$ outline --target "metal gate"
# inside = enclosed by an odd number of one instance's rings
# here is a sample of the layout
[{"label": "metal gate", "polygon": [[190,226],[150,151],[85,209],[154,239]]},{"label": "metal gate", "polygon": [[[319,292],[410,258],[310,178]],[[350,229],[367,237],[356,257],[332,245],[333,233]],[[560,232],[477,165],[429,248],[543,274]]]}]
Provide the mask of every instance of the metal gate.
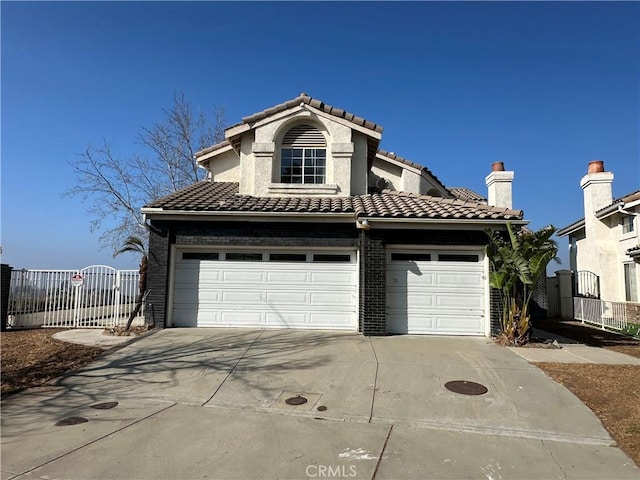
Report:
[{"label": "metal gate", "polygon": [[[138,270],[117,270],[111,267],[102,265],[96,265],[77,270],[13,270],[9,295],[8,328],[64,327],[87,328],[105,328],[125,324],[134,308],[138,290],[139,274]],[[134,325],[144,324],[144,315],[142,309],[134,321]]]}]

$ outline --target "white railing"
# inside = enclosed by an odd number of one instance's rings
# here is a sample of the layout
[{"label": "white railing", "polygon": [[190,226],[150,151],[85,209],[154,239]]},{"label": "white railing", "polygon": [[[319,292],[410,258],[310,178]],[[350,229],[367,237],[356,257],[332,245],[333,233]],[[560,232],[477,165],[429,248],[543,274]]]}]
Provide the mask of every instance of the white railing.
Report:
[{"label": "white railing", "polygon": [[580,297],[574,297],[574,318],[583,322],[599,326],[604,329],[624,330],[627,326],[627,311],[625,302],[616,302]]},{"label": "white railing", "polygon": [[[135,270],[117,270],[107,266],[93,266],[78,270],[12,270],[9,292],[8,328],[68,327],[83,328],[109,328],[125,324],[134,308],[138,292],[139,272]],[[144,325],[144,313],[142,308],[134,320],[133,325]]]}]

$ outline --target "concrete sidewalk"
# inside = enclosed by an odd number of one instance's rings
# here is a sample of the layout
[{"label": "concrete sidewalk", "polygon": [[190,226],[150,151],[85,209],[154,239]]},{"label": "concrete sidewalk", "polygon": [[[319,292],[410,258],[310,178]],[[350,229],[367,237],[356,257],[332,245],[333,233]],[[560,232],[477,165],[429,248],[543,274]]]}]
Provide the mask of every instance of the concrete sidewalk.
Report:
[{"label": "concrete sidewalk", "polygon": [[635,357],[604,348],[595,347],[582,344],[567,338],[537,329],[534,329],[534,336],[554,340],[559,344],[561,348],[507,347],[513,352],[530,362],[584,363],[605,364],[617,364],[640,365],[640,358]]},{"label": "concrete sidewalk", "polygon": [[[151,479],[232,478],[242,479],[291,478],[421,479],[426,478],[607,478],[612,479],[639,478],[640,470],[615,445],[594,414],[572,394],[522,358],[484,338],[415,337],[409,336],[369,338],[350,333],[280,330],[198,329],[170,329],[151,334],[110,353],[54,386],[10,396],[2,401],[2,478]],[[485,395],[468,396],[449,391],[445,386],[451,379],[477,382],[489,388]],[[89,421],[73,426],[56,426],[57,421],[76,416]],[[309,400],[304,405],[290,406],[283,400],[300,394]],[[95,409],[105,402],[118,402],[114,409]]]}]

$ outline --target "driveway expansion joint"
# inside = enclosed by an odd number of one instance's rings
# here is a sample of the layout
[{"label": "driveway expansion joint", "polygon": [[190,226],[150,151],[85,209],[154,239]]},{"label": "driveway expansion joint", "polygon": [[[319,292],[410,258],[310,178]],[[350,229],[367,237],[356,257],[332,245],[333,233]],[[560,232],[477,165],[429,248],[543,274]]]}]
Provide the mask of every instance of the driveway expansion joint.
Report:
[{"label": "driveway expansion joint", "polygon": [[246,349],[231,369],[227,374],[223,380],[218,386],[210,397],[204,402],[199,406],[205,406],[212,401],[215,396],[230,377],[233,373],[239,364],[245,357],[250,350],[263,334],[265,330],[261,330],[259,334],[255,337],[251,343]]},{"label": "driveway expansion joint", "polygon": [[394,425],[392,424],[389,428],[379,455],[376,462],[376,465],[372,474],[371,480],[375,480],[378,471],[386,449],[387,447],[388,442],[392,432]]},{"label": "driveway expansion joint", "polygon": [[369,343],[371,347],[376,364],[374,380],[372,387],[372,393],[371,406],[368,424],[372,421],[375,403],[375,397],[377,389],[378,376],[379,370],[379,362],[371,337],[369,337]]}]

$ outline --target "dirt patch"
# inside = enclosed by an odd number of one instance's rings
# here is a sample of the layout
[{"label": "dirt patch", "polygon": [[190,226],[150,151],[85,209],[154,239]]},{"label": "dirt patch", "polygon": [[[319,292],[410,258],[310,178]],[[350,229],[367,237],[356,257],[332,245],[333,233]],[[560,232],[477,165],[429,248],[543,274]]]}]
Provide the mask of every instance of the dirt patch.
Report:
[{"label": "dirt patch", "polygon": [[634,460],[636,464],[640,466],[640,384],[637,380],[640,376],[640,366],[634,365],[569,364],[555,363],[536,363],[546,374],[567,388],[592,410],[596,414],[618,446]]},{"label": "dirt patch", "polygon": [[141,326],[132,326],[128,331],[124,326],[120,326],[111,328],[107,328],[103,330],[103,334],[109,336],[139,336],[149,332],[154,328],[147,325]]},{"label": "dirt patch", "polygon": [[34,330],[9,331],[0,333],[0,367],[2,372],[1,389],[2,395],[22,390],[26,388],[41,386],[54,379],[70,371],[76,370],[90,362],[100,355],[104,350],[100,348],[69,343],[56,340],[51,336],[65,329],[38,329]]}]

